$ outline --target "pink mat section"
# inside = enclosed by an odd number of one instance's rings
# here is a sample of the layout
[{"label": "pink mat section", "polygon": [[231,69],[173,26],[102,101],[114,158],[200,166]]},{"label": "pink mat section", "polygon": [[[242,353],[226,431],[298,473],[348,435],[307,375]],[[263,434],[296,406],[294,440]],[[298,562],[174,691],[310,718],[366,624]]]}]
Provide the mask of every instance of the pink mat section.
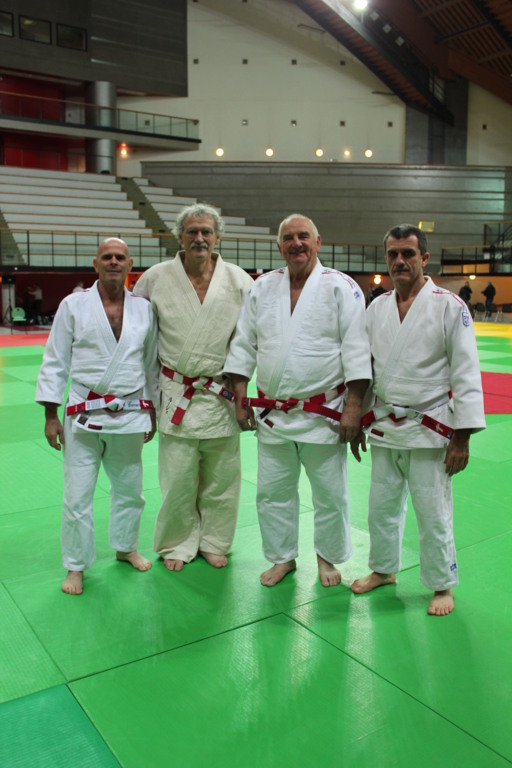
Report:
[{"label": "pink mat section", "polygon": [[481,372],[484,396],[484,408],[486,414],[507,414],[512,413],[512,374]]},{"label": "pink mat section", "polygon": [[18,334],[20,333],[0,335],[0,347],[13,347],[28,346],[45,345],[49,334],[49,331],[35,332],[24,334]]}]

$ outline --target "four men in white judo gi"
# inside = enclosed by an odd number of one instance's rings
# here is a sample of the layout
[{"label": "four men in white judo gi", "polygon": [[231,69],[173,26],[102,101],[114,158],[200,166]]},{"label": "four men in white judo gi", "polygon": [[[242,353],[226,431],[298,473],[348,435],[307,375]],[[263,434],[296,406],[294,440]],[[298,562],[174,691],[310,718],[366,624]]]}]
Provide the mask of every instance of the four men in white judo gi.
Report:
[{"label": "four men in white judo gi", "polygon": [[[365,300],[360,288],[347,276],[335,270],[324,268],[318,259],[321,239],[313,222],[304,216],[295,213],[284,220],[279,228],[278,246],[287,266],[264,275],[257,280],[245,300],[224,368],[232,375],[237,396],[237,416],[242,429],[258,428],[258,477],[257,506],[265,557],[274,564],[260,576],[262,584],[273,587],[297,566],[299,507],[298,484],[302,464],[305,468],[312,487],[315,523],[315,547],[321,583],[328,587],[340,582],[341,574],[334,564],[346,561],[352,553],[346,473],[346,445],[359,431],[362,399],[371,376],[370,352],[365,327]],[[250,403],[245,402],[247,385],[256,367],[262,408],[257,408],[256,420]]]},{"label": "four men in white judo gi", "polygon": [[228,399],[232,394],[223,381],[222,372],[229,342],[235,327],[244,296],[253,284],[252,278],[238,266],[224,262],[216,248],[223,230],[223,222],[217,210],[211,206],[196,204],[183,210],[176,221],[175,234],[182,248],[173,260],[155,265],[146,271],[135,286],[134,293],[150,299],[158,322],[158,353],[161,365],[160,383],[161,395],[158,410],[159,434],[159,480],[163,499],[155,526],[154,548],[170,571],[179,571],[199,554],[213,567],[224,567],[234,536],[239,504],[241,480],[239,437],[240,433],[233,403]]},{"label": "four men in white judo gi", "polygon": [[[428,609],[429,614],[446,615],[454,609],[452,587],[458,583],[457,565],[453,533],[452,476],[467,467],[470,434],[485,428],[481,379],[472,319],[465,303],[455,294],[438,287],[423,273],[429,259],[426,236],[422,230],[406,224],[393,227],[385,237],[386,261],[395,289],[375,299],[367,309],[367,324],[373,360],[375,404],[373,410],[365,419],[372,457],[372,468],[369,510],[370,552],[369,565],[373,573],[352,583],[352,591],[359,594],[395,582],[400,566],[400,555],[408,490],[411,494],[419,530],[421,580],[434,594]],[[359,448],[366,450],[364,433],[360,434],[352,443],[353,454],[359,459]]]},{"label": "four men in white judo gi", "polygon": [[[159,477],[163,501],[156,521],[154,547],[170,571],[178,571],[200,553],[213,567],[223,567],[234,536],[240,493],[239,429],[258,429],[257,507],[265,557],[274,565],[261,574],[261,584],[272,587],[295,569],[298,552],[299,476],[303,464],[312,487],[315,529],[314,540],[321,584],[338,585],[342,576],[334,564],[344,562],[352,555],[346,472],[346,442],[358,460],[367,443],[360,427],[363,398],[373,371],[374,408],[362,419],[373,452],[369,513],[371,574],[351,584],[357,595],[394,582],[399,569],[407,496],[411,492],[420,534],[420,578],[434,593],[427,612],[440,616],[453,611],[453,587],[458,581],[454,540],[451,477],[468,465],[470,433],[485,428],[480,372],[471,316],[461,298],[436,286],[423,272],[429,258],[425,233],[409,224],[392,228],[385,237],[386,259],[395,290],[378,297],[367,309],[359,286],[345,274],[323,267],[317,257],[322,241],[312,220],[294,213],[280,224],[277,246],[287,264],[255,281],[237,266],[225,263],[215,250],[224,226],[217,210],[209,206],[195,205],[183,210],[176,223],[176,235],[182,247],[174,259],[148,269],[131,295],[123,285],[132,265],[125,242],[112,237],[100,244],[94,266],[99,279],[90,290],[69,295],[59,306],[44,355],[35,398],[45,406],[45,434],[51,447],[64,450],[63,559],[68,574],[61,588],[72,595],[82,593],[82,572],[95,561],[92,498],[101,461],[111,481],[110,543],[119,558],[144,571],[152,564],[137,553],[138,529],[143,507],[141,445],[152,438],[157,426],[150,401],[159,397]],[[69,375],[72,379],[63,425],[57,416]],[[258,398],[247,398],[247,383],[257,368]],[[232,402],[231,381],[236,394],[236,408]]]},{"label": "four men in white judo gi", "polygon": [[[157,426],[151,401],[157,397],[158,367],[156,355],[156,328],[150,303],[127,292],[124,281],[132,266],[127,245],[121,240],[111,237],[100,244],[94,264],[98,279],[91,289],[73,293],[61,301],[47,342],[37,383],[36,400],[45,406],[45,435],[50,445],[64,454],[64,488],[62,530],[63,563],[68,572],[62,588],[68,594],[81,594],[83,587],[83,571],[91,566],[95,558],[93,518],[93,496],[101,463],[110,479],[110,544],[116,551],[118,560],[127,561],[136,569],[146,571],[152,564],[137,552],[140,519],[145,502],[142,492],[142,445],[153,437]],[[57,408],[62,403],[69,375],[71,382],[65,412],[61,423]]]}]

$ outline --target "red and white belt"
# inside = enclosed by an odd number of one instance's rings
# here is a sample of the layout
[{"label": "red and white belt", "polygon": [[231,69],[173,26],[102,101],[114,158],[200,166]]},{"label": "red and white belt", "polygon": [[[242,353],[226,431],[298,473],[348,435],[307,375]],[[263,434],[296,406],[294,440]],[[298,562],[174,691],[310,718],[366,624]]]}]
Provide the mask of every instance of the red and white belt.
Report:
[{"label": "red and white belt", "polygon": [[168,378],[176,382],[184,385],[185,389],[170,422],[176,425],[180,424],[194,394],[198,390],[204,390],[209,391],[221,397],[231,403],[235,401],[235,394],[226,387],[214,381],[212,377],[203,376],[189,377],[164,366],[162,366],[162,373]]},{"label": "red and white belt", "polygon": [[153,401],[142,399],[126,399],[112,395],[99,395],[91,390],[88,395],[86,401],[76,404],[67,406],[66,413],[69,416],[85,412],[102,409],[106,409],[114,411],[154,410]]},{"label": "red and white belt", "polygon": [[268,426],[273,427],[273,422],[266,418],[269,412],[273,410],[281,411],[287,413],[293,409],[300,410],[333,419],[339,422],[341,419],[342,413],[326,406],[325,404],[331,401],[336,397],[344,392],[346,388],[344,383],[340,383],[337,387],[306,399],[302,399],[290,398],[285,400],[268,398],[259,390],[257,398],[243,398],[243,405],[247,407],[262,408],[263,410],[258,416]]},{"label": "red and white belt", "polygon": [[450,440],[454,433],[454,429],[427,415],[424,411],[446,404],[452,397],[451,391],[442,398],[412,407],[393,404],[386,404],[378,406],[367,413],[362,417],[361,424],[362,429],[368,427],[375,422],[388,417],[396,423],[408,418],[413,420],[431,430]]}]

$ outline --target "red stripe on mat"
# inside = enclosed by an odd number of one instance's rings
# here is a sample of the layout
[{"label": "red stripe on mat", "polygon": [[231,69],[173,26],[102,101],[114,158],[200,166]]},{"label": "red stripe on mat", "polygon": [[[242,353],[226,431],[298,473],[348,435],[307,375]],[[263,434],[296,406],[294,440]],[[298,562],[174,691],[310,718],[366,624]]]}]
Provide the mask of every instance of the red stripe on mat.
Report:
[{"label": "red stripe on mat", "polygon": [[486,414],[499,414],[512,413],[512,374],[481,372],[484,397],[484,409]]},{"label": "red stripe on mat", "polygon": [[49,334],[49,332],[42,332],[40,333],[12,334],[0,335],[0,347],[17,347],[26,346],[45,345]]}]

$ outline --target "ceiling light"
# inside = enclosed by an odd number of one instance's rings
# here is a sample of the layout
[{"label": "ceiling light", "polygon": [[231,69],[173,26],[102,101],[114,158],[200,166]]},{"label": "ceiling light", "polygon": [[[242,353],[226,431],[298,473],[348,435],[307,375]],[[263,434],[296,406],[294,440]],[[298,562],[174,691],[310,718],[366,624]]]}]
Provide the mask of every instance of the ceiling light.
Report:
[{"label": "ceiling light", "polygon": [[367,148],[364,153],[365,157],[370,158],[373,156],[373,151],[369,148]]},{"label": "ceiling light", "polygon": [[354,9],[358,11],[363,11],[367,8],[368,4],[368,0],[354,0],[353,5]]},{"label": "ceiling light", "polygon": [[351,151],[349,149],[345,149],[343,153],[345,158],[346,156],[347,158],[351,156]]},{"label": "ceiling light", "polygon": [[224,154],[224,150],[222,147],[218,147],[215,151],[216,156],[218,157],[222,157]]},{"label": "ceiling light", "polygon": [[274,150],[270,147],[268,147],[265,151],[265,155],[268,157],[272,157],[274,154]]},{"label": "ceiling light", "polygon": [[320,158],[321,156],[322,158],[324,154],[324,150],[320,147],[318,147],[315,151],[315,155]]}]

